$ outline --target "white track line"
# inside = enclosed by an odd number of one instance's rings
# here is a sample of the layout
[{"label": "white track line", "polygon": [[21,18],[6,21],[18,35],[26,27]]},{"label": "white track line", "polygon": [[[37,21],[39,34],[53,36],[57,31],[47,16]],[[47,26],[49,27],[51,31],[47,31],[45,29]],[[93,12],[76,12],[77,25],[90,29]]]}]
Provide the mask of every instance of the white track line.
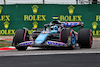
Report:
[{"label": "white track line", "polygon": [[28,53],[28,52],[24,54],[13,54],[1,55],[0,56],[22,56],[35,55],[51,55],[64,54],[85,54],[96,53],[94,54],[99,53],[100,53],[100,51],[71,51],[69,52],[55,52],[43,53]]}]

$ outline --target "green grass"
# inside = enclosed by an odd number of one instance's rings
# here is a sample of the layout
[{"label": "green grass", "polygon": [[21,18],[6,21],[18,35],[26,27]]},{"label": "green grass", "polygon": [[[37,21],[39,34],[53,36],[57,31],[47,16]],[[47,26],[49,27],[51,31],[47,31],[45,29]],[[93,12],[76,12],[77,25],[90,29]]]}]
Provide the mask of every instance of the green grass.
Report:
[{"label": "green grass", "polygon": [[100,38],[100,36],[92,36],[95,38]]},{"label": "green grass", "polygon": [[0,35],[1,36],[15,36],[13,35]]},{"label": "green grass", "polygon": [[11,46],[11,43],[0,43],[0,47]]}]

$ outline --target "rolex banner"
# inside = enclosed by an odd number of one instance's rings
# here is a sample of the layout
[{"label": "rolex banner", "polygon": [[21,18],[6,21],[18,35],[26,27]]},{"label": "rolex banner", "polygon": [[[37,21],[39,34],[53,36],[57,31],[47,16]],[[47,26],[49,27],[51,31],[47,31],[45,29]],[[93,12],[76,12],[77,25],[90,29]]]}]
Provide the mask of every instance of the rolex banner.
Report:
[{"label": "rolex banner", "polygon": [[[33,30],[32,31],[32,27],[38,28],[42,28],[45,26],[43,25],[49,23],[53,20],[52,17],[54,16],[58,16],[60,21],[77,22],[84,22],[84,28],[88,28],[92,29],[93,35],[96,36],[100,36],[100,11],[99,7],[100,9],[100,4],[86,5],[60,5],[48,4],[50,5],[46,4],[42,5],[42,4],[18,4],[14,5],[0,5],[0,35],[14,35],[16,30],[19,29],[23,29],[21,28],[25,27],[29,29],[29,33],[31,34]],[[75,28],[73,29],[77,31],[79,30],[79,27],[77,27]]]}]

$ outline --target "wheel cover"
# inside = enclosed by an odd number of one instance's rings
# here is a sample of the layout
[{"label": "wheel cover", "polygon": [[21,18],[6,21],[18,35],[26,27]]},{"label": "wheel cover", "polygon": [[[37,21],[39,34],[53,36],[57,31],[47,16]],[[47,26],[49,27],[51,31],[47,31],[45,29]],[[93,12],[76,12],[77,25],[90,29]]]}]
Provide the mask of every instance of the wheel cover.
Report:
[{"label": "wheel cover", "polygon": [[76,35],[72,34],[71,39],[71,45],[73,49],[75,46],[75,36]]}]

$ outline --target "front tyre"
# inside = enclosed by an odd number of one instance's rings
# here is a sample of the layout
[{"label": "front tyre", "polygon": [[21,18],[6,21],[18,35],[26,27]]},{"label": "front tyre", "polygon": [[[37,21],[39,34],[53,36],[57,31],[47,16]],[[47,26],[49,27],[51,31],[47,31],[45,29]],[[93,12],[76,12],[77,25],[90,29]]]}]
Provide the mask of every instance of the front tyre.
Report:
[{"label": "front tyre", "polygon": [[76,40],[75,35],[73,30],[69,29],[62,29],[59,36],[60,36],[59,39],[60,37],[59,41],[66,43],[70,44],[69,45],[69,49],[74,49],[75,48]]},{"label": "front tyre", "polygon": [[22,29],[18,29],[15,33],[13,40],[13,41],[17,50],[26,50],[27,48],[27,46],[16,46],[17,45],[22,42],[27,41],[25,40],[29,40],[29,38],[25,36],[28,35],[28,31],[27,33],[26,30]]},{"label": "front tyre", "polygon": [[15,46],[18,51],[23,51],[27,49],[27,46]]}]

